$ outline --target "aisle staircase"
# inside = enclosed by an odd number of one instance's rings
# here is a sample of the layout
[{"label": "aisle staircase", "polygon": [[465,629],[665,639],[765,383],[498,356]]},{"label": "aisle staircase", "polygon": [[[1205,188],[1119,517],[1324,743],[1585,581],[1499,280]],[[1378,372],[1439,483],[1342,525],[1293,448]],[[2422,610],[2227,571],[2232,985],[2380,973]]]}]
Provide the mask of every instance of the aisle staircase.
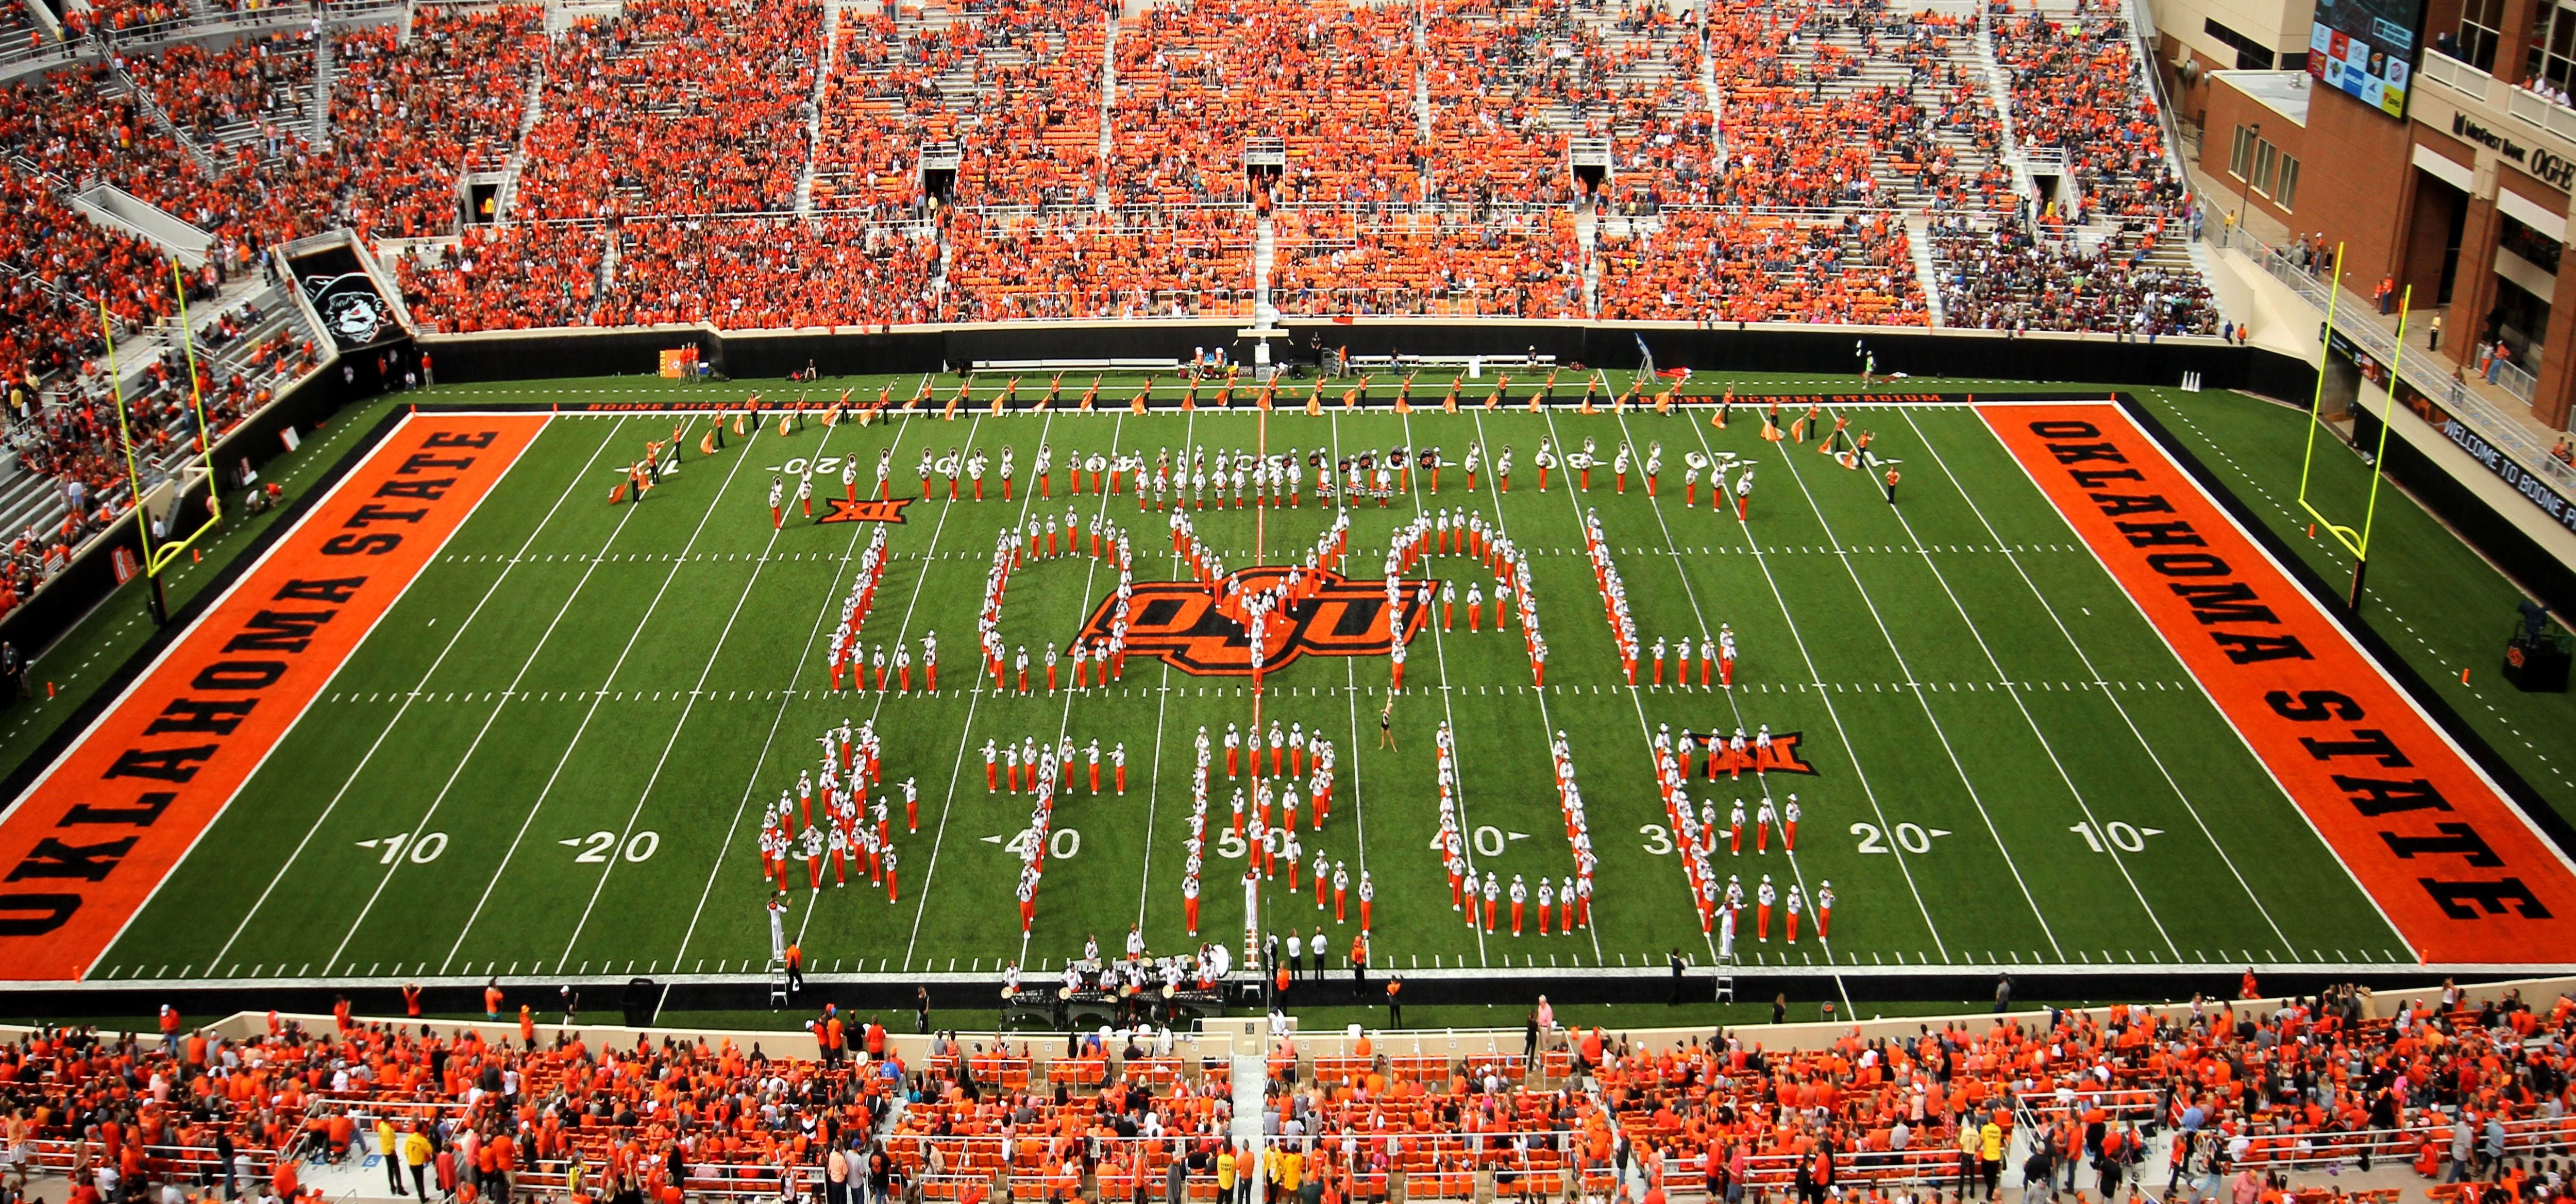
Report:
[{"label": "aisle staircase", "polygon": [[503,177],[495,192],[495,227],[510,225],[515,219],[516,196],[525,169],[527,138],[543,118],[545,107],[544,56],[533,56],[534,69],[529,72],[526,82],[522,117],[514,137],[511,152],[505,161],[502,171]]},{"label": "aisle staircase", "polygon": [[1978,12],[1976,50],[2001,127],[2002,158],[2011,172],[2017,196],[2036,201],[2037,191],[2030,167],[2018,138],[2007,76],[1996,54],[1993,26],[1990,13],[1981,5]]},{"label": "aisle staircase", "polygon": [[1917,279],[1924,297],[1930,325],[1938,329],[1946,325],[1938,279],[1938,273],[1933,260],[1929,217],[1918,213],[1905,216],[1904,225]]},{"label": "aisle staircase", "polygon": [[1271,297],[1271,287],[1276,259],[1276,246],[1272,217],[1265,212],[1256,218],[1256,232],[1252,259],[1255,326],[1266,328],[1276,325],[1279,315]]},{"label": "aisle staircase", "polygon": [[306,141],[315,151],[327,153],[332,146],[331,97],[336,70],[335,39],[328,30],[314,40],[314,71],[307,120],[309,132]]},{"label": "aisle staircase", "polygon": [[107,62],[108,75],[98,86],[98,94],[103,101],[131,98],[150,126],[176,143],[195,163],[201,174],[210,178],[220,174],[219,165],[207,148],[177,126],[156,100],[134,80],[117,59],[111,57]]},{"label": "aisle staircase", "polygon": [[839,57],[839,33],[844,0],[825,0],[823,33],[824,51],[806,105],[804,164],[799,175],[793,212],[799,219],[810,219],[814,211],[814,190],[819,152],[822,139],[821,116],[827,88]]},{"label": "aisle staircase", "polygon": [[1576,242],[1581,254],[1583,310],[1587,317],[1597,317],[1599,312],[1600,284],[1601,271],[1596,252],[1599,240],[1599,222],[1593,205],[1588,202],[1578,202],[1574,218]]}]

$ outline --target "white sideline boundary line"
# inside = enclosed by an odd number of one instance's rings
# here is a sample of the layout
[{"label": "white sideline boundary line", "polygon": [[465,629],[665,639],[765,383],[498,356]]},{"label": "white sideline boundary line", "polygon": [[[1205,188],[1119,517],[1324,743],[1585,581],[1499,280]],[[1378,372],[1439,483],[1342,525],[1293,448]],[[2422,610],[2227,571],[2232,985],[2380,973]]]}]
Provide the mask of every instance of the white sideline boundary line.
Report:
[{"label": "white sideline boundary line", "polygon": [[[2282,943],[2283,948],[2295,955],[2295,946],[2246,879],[2233,858],[2210,830],[2199,810],[2176,780],[2162,756],[2145,736],[2126,706],[2117,698],[2117,691],[2106,689],[2102,692],[2156,768],[2170,790],[2205,838],[2264,921]],[[1977,518],[1981,526],[1996,540],[2008,562],[2015,568],[2016,573],[2050,616],[2053,625],[2074,652],[2097,686],[2105,684],[2103,677],[2090,656],[2072,634],[2055,605],[2038,586],[2012,545],[2001,542],[2001,534],[1987,517],[1983,509],[1969,493],[1965,483],[1949,468],[1946,459],[1909,414],[1906,419],[1921,446],[1932,458],[1936,466],[1950,482],[1960,498]],[[1906,526],[1909,539],[1929,562],[1932,558],[1919,539],[1915,538],[1910,522],[1905,521],[1900,513],[1900,522]],[[2104,567],[2104,574],[2112,587],[2124,597],[2128,597],[2128,592]],[[2073,527],[2052,503],[2046,507],[2072,533]],[[2233,729],[2233,724],[2212,702],[2211,709]],[[2177,664],[2182,663],[2168,641],[2166,645],[2168,654],[2174,656]],[[2019,458],[2005,448],[2003,453],[2019,466]],[[2157,630],[2160,641],[2163,635],[2151,620],[2145,624],[2152,630]],[[2078,532],[2072,536],[2079,543],[2085,543]],[[2116,852],[2115,847],[2106,842],[2106,851]],[[1980,427],[1992,436],[1992,430],[1981,423]],[[2101,563],[2097,552],[2093,558],[2097,565]],[[2046,494],[2042,490],[2042,501],[2048,501]],[[2030,479],[2026,469],[2023,477]],[[2188,675],[2188,667],[2184,666],[2184,672]],[[2093,818],[2088,811],[2088,822]],[[2133,608],[2137,604],[2132,597]],[[2392,929],[2391,936],[2398,935]],[[1938,567],[1933,570],[1939,575]],[[2144,618],[2142,609],[2139,614]],[[2204,689],[2203,698],[2207,697]]]},{"label": "white sideline boundary line", "polygon": [[[151,889],[119,928],[116,934],[98,951],[101,957],[121,943],[133,924],[152,904],[162,889],[172,879],[194,854],[204,838],[240,796],[242,790],[263,771],[269,759],[288,739],[356,656],[411,589],[444,552],[445,546],[470,523],[484,501],[497,491],[522,458],[527,448],[523,447],[518,455],[514,455],[512,462],[458,522],[448,536],[423,564],[421,570],[413,575],[352,647],[350,651],[317,688],[315,693],[242,779],[232,794],[192,839],[179,858]],[[65,747],[64,752],[5,810],[0,810],[0,823],[5,823],[18,807],[31,798],[45,781],[68,760],[71,752],[87,742],[100,726],[118,710],[130,696],[161,669],[170,657],[176,654],[221,607],[234,593],[248,584],[258,571],[284,544],[295,529],[290,529],[279,533],[266,550],[239,573],[231,585],[201,610],[198,617],[187,630],[174,637],[146,668],[135,677],[114,701],[100,711],[90,726],[81,733],[80,737]],[[340,477],[324,495],[314,499],[294,526],[299,528],[319,513],[323,504],[336,495],[355,475],[361,465],[383,451],[421,411],[414,411],[404,415],[402,421],[384,435],[362,461],[348,463]],[[542,436],[545,427],[540,426],[536,436],[532,436],[527,446],[533,447],[537,438]],[[269,893],[265,889],[262,896],[263,902]],[[384,735],[380,734],[377,743],[381,743]],[[248,924],[248,913],[242,923]],[[300,842],[298,846],[299,853],[304,845]],[[214,967],[210,962],[209,975]],[[238,928],[233,939],[239,936]],[[593,454],[594,461],[597,454],[596,449]],[[386,730],[391,732],[390,722]],[[232,942],[228,939],[227,950]],[[276,884],[273,879],[270,889]]]},{"label": "white sideline boundary line", "polygon": [[689,562],[689,553],[710,522],[742,466],[749,461],[751,449],[757,445],[763,427],[755,429],[744,441],[724,481],[710,499],[679,556],[675,557],[661,585],[598,689],[592,692],[591,702],[573,736],[567,743],[547,781],[531,804],[510,844],[497,864],[466,921],[459,928],[456,939],[442,963],[442,970],[452,964],[512,861],[524,838],[602,704],[608,684],[612,683],[641,636],[681,568]]},{"label": "white sideline boundary line", "polygon": [[[1862,765],[1857,746],[1851,739],[1832,699],[1832,693],[1816,666],[1798,624],[1769,565],[1769,557],[1746,524],[1740,521],[1734,530],[1743,537],[1763,576],[1807,671],[1809,683],[1824,706],[1847,755],[1851,757],[1856,779],[1883,833],[1895,830]],[[1889,847],[1926,925],[1927,931],[1945,964],[1951,964],[1951,955],[1906,860],[1908,856],[1901,843],[1891,840]],[[1685,417],[1704,455],[1713,457],[1714,451],[1696,419]],[[1724,508],[1723,492],[1714,497],[1711,505]]]}]

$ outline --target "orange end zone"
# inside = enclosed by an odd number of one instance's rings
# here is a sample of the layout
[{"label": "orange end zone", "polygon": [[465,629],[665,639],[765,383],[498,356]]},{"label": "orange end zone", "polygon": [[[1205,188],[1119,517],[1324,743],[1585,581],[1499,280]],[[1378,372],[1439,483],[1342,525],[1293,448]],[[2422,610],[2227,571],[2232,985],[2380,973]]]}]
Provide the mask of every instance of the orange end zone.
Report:
[{"label": "orange end zone", "polygon": [[2503,793],[2347,633],[2117,403],[1980,404],[1978,412],[2123,587],[2422,961],[2429,963],[2529,963],[2561,960],[2575,944],[2576,871]]},{"label": "orange end zone", "polygon": [[212,606],[206,609],[0,817],[0,925],[0,965],[13,980],[81,979],[275,748],[354,650],[547,423],[545,415],[414,415],[393,430]]}]

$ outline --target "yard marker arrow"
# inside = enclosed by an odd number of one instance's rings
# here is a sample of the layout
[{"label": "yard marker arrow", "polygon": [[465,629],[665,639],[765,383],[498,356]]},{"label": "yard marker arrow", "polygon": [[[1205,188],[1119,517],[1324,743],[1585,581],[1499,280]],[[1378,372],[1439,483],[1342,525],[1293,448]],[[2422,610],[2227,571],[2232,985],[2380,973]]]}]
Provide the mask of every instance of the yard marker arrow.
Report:
[{"label": "yard marker arrow", "polygon": [[1004,836],[996,834],[980,838],[986,843],[999,844],[1003,842]]},{"label": "yard marker arrow", "polygon": [[1506,833],[1508,839],[1513,840],[1527,839],[1530,834],[1518,832],[1507,832]]},{"label": "yard marker arrow", "polygon": [[1933,837],[1945,837],[1954,833],[1948,830],[1932,829],[1928,829],[1928,834]]}]

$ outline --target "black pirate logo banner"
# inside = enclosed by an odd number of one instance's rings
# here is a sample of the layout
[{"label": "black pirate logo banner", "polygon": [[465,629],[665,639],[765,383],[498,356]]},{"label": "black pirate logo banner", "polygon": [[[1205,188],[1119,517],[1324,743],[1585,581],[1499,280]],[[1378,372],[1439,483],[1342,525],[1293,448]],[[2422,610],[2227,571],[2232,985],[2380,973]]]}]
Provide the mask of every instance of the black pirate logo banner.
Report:
[{"label": "black pirate logo banner", "polygon": [[349,354],[398,340],[406,333],[351,247],[341,243],[290,257],[287,265],[298,286],[340,353]]}]

